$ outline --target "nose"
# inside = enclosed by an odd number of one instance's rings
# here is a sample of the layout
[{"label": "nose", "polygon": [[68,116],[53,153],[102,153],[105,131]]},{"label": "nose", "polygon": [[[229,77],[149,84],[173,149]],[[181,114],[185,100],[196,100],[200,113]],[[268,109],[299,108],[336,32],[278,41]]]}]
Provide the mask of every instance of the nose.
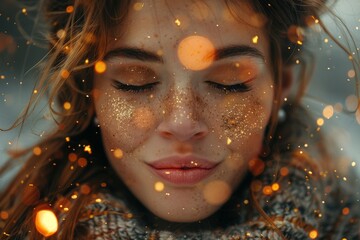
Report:
[{"label": "nose", "polygon": [[167,139],[177,140],[182,142],[186,141],[197,140],[204,138],[208,134],[209,130],[205,122],[199,119],[201,119],[198,113],[200,109],[198,109],[197,104],[195,99],[192,95],[191,91],[178,91],[170,96],[171,100],[165,103],[165,109],[163,112],[164,116],[161,122],[158,127],[158,131],[161,136]]}]

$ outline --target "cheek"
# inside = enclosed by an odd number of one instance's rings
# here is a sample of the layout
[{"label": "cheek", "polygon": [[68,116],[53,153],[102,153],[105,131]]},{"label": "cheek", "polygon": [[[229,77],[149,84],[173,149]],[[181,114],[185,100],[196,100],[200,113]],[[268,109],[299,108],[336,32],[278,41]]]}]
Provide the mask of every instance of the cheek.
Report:
[{"label": "cheek", "polygon": [[124,153],[133,151],[137,148],[147,139],[154,128],[156,120],[155,117],[156,115],[149,104],[142,103],[141,101],[135,101],[127,100],[123,97],[119,96],[119,93],[114,92],[110,93],[106,93],[97,100],[95,105],[96,112],[101,128],[102,136],[105,148],[108,151],[112,151],[117,148],[121,149]]}]

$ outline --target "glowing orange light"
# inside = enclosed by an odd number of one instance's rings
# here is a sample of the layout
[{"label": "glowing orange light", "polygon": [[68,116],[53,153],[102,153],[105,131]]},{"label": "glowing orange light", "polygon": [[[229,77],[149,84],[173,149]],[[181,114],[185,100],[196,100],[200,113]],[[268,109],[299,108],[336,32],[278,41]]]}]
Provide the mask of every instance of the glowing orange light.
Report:
[{"label": "glowing orange light", "polygon": [[1,211],[0,214],[0,218],[4,220],[8,219],[9,215],[8,212],[4,211]]},{"label": "glowing orange light", "polygon": [[199,36],[189,36],[181,41],[178,47],[178,57],[181,63],[188,69],[197,71],[198,70],[202,70],[210,66],[214,60],[215,54],[215,49],[213,45],[209,39],[205,37]]},{"label": "glowing orange light", "polygon": [[344,215],[348,215],[350,213],[350,209],[347,207],[346,207],[342,209],[342,214]]},{"label": "glowing orange light", "polygon": [[102,61],[98,61],[97,63],[96,61],[95,67],[95,71],[100,74],[105,72],[107,67],[106,68],[106,63]]},{"label": "glowing orange light", "polygon": [[259,37],[257,35],[252,38],[252,42],[255,44],[259,43],[258,42]]},{"label": "glowing orange light", "polygon": [[33,150],[33,154],[37,156],[41,155],[42,151],[40,147],[34,147]]},{"label": "glowing orange light", "polygon": [[312,239],[316,239],[318,237],[318,233],[317,230],[313,230],[309,232],[309,237]]},{"label": "glowing orange light", "polygon": [[226,182],[218,180],[215,180],[206,184],[203,190],[203,194],[204,198],[209,204],[214,205],[220,205],[227,201],[231,194],[231,190],[230,186]]},{"label": "glowing orange light", "polygon": [[4,80],[2,79],[5,79],[5,75],[1,75],[0,78],[0,79]]},{"label": "glowing orange light", "polygon": [[274,183],[274,185],[273,183],[271,187],[272,191],[278,191],[280,189],[280,185],[278,183]]},{"label": "glowing orange light", "polygon": [[116,150],[115,148],[113,155],[114,153],[115,158],[121,159],[123,156],[123,151],[121,149],[117,148]]},{"label": "glowing orange light", "polygon": [[323,116],[328,119],[329,119],[333,116],[334,112],[334,110],[333,106],[329,105],[327,106],[323,109]]},{"label": "glowing orange light", "polygon": [[68,142],[70,141],[70,137],[66,137],[65,139],[67,143]]},{"label": "glowing orange light", "polygon": [[52,235],[57,232],[58,228],[58,222],[56,217],[54,213],[50,210],[41,210],[36,213],[35,222],[35,224],[37,231],[41,234],[46,237],[48,237]]},{"label": "glowing orange light", "polygon": [[64,70],[61,70],[60,74],[63,79],[67,79],[70,75],[69,71],[65,70],[67,69],[62,69]]},{"label": "glowing orange light", "polygon": [[36,89],[32,92],[35,94],[39,93],[38,92]]},{"label": "glowing orange light", "polygon": [[80,193],[86,195],[88,195],[91,191],[91,189],[89,185],[85,184],[83,184],[80,188]]},{"label": "glowing orange light", "polygon": [[25,8],[23,8],[22,11],[22,13],[25,13],[23,14],[27,13],[27,9]]},{"label": "glowing orange light", "polygon": [[265,166],[265,164],[262,160],[258,159],[253,159],[249,161],[249,164],[248,162],[250,172],[255,176],[257,176],[261,174],[264,170]]},{"label": "glowing orange light", "polygon": [[86,59],[85,62],[85,64],[88,64],[89,63],[89,59]]},{"label": "glowing orange light", "polygon": [[324,122],[324,119],[322,118],[318,118],[317,121],[317,125],[319,126],[323,126]]},{"label": "glowing orange light", "polygon": [[90,145],[86,145],[84,148],[84,152],[88,152],[90,155],[92,153],[91,146]]},{"label": "glowing orange light", "polygon": [[71,108],[71,103],[70,102],[66,102],[63,104],[63,108],[66,110],[70,110]]},{"label": "glowing orange light", "polygon": [[77,155],[74,153],[70,153],[68,156],[69,161],[71,162],[75,162],[77,159]]},{"label": "glowing orange light", "polygon": [[78,161],[78,165],[83,168],[84,167],[86,167],[87,163],[87,159],[83,158],[79,158]]},{"label": "glowing orange light", "polygon": [[270,195],[274,192],[273,191],[271,186],[264,186],[263,189],[263,194],[266,195]]},{"label": "glowing orange light", "polygon": [[74,11],[74,7],[70,5],[71,6],[67,6],[66,11],[68,13],[72,13]]},{"label": "glowing orange light", "polygon": [[158,192],[162,192],[163,191],[165,187],[164,183],[160,182],[156,182],[154,185],[154,189]]}]

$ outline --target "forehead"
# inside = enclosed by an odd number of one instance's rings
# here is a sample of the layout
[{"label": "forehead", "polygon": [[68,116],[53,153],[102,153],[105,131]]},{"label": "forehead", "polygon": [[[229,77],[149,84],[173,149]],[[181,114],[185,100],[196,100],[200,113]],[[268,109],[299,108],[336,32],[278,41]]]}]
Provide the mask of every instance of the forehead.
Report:
[{"label": "forehead", "polygon": [[[257,44],[260,50],[265,51],[267,46],[267,37],[264,30],[263,25],[258,14],[253,11],[247,1],[241,1],[234,6],[228,4],[222,0],[184,0],[180,1],[164,0],[145,0],[141,1],[133,1],[130,7],[125,23],[118,26],[109,34],[114,35],[109,39],[121,39],[121,44],[139,47],[165,48],[177,45],[181,40],[187,36],[194,35],[200,35],[209,39],[215,46],[220,47],[231,44]],[[235,12],[237,17],[233,17]],[[256,38],[256,42],[252,39]],[[262,42],[262,44],[257,43]]]}]

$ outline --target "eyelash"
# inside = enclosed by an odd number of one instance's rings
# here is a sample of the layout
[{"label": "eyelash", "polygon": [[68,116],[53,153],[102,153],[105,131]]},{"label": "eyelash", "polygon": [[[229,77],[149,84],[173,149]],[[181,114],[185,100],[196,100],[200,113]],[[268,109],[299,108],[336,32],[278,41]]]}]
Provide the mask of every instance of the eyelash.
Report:
[{"label": "eyelash", "polygon": [[[156,85],[160,82],[156,82],[138,86],[136,85],[125,84],[115,80],[113,80],[113,87],[117,89],[125,92],[140,93],[149,91],[153,90]],[[207,84],[211,87],[218,90],[222,91],[226,93],[247,92],[251,90],[252,89],[249,83],[242,83],[231,85],[225,85],[210,81],[206,81]]]},{"label": "eyelash", "polygon": [[246,92],[250,91],[252,88],[250,84],[248,83],[242,83],[230,85],[225,85],[210,81],[206,81],[210,86],[211,87],[218,90],[222,91],[226,93]]},{"label": "eyelash", "polygon": [[153,88],[160,82],[156,82],[143,85],[138,86],[136,85],[125,84],[115,80],[113,80],[113,87],[119,90],[126,92],[138,93],[145,92],[153,90]]}]

